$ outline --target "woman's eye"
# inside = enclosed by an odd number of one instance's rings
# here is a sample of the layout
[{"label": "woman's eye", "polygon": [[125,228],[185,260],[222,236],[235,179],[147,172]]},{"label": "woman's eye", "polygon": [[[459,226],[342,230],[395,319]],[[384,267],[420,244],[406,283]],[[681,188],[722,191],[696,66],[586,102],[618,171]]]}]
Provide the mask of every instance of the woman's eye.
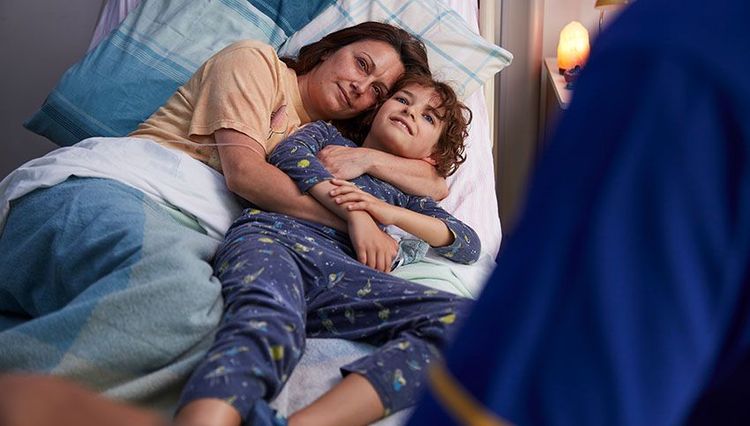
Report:
[{"label": "woman's eye", "polygon": [[373,89],[377,98],[379,98],[383,95],[382,90],[381,88],[377,86],[373,86]]},{"label": "woman's eye", "polygon": [[366,71],[367,69],[367,65],[366,61],[361,58],[356,58],[357,60],[357,62],[360,68]]}]

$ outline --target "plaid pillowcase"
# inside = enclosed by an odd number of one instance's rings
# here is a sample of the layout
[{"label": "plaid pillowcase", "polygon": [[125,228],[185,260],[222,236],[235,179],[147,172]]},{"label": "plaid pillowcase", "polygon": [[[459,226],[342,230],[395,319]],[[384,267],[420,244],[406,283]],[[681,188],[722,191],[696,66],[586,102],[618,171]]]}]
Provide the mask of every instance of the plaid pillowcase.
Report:
[{"label": "plaid pillowcase", "polygon": [[167,100],[177,88],[187,81],[201,64],[213,54],[232,42],[242,39],[261,40],[277,48],[287,39],[285,33],[274,21],[245,0],[193,0],[189,1],[145,0],[136,10],[132,11],[119,27],[75,65],[68,69],[38,112],[24,124],[29,130],[44,136],[60,146],[72,145],[83,139],[94,136],[123,136],[133,130]]},{"label": "plaid pillowcase", "polygon": [[302,46],[318,40],[330,32],[366,21],[381,21],[398,26],[420,37],[426,45],[431,68],[437,79],[451,83],[462,97],[466,97],[482,86],[485,81],[511,63],[513,57],[510,52],[487,41],[470,29],[465,20],[439,0],[340,0],[330,6],[286,41],[280,51],[280,56],[294,56]]}]

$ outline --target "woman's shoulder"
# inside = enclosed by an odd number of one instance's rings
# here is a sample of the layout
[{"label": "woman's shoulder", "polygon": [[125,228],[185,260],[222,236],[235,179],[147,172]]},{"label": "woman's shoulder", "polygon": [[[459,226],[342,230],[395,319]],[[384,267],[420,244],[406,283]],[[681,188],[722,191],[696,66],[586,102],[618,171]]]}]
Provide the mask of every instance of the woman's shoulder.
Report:
[{"label": "woman's shoulder", "polygon": [[255,40],[240,40],[230,44],[214,55],[215,58],[220,57],[225,57],[229,56],[234,57],[245,57],[257,59],[259,57],[272,58],[278,61],[278,56],[274,48],[270,44]]}]

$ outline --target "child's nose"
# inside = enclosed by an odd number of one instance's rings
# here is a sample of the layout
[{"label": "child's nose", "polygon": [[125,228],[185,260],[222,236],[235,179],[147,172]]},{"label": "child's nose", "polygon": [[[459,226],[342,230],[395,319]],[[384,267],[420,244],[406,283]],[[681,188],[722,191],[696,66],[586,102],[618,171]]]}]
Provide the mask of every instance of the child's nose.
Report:
[{"label": "child's nose", "polygon": [[412,105],[404,105],[404,112],[407,116],[413,120],[415,117],[415,113],[414,109]]}]

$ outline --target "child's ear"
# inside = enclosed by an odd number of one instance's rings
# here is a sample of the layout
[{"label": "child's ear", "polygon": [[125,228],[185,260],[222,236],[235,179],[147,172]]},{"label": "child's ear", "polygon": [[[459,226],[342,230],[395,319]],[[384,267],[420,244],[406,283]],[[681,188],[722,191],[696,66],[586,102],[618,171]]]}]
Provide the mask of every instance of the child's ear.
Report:
[{"label": "child's ear", "polygon": [[434,159],[432,155],[429,156],[421,159],[424,161],[428,163],[433,166],[435,166],[437,165],[437,161]]}]

